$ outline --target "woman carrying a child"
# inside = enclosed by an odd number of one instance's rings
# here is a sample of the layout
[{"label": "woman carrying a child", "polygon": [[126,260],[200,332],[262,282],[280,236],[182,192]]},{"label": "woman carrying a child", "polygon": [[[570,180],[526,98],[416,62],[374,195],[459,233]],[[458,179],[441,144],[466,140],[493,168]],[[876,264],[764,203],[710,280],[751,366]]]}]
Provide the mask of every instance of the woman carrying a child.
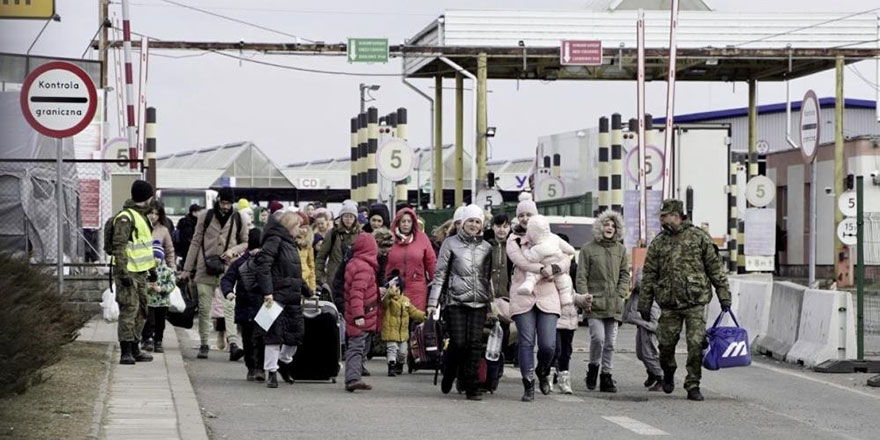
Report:
[{"label": "woman carrying a child", "polygon": [[594,240],[580,249],[579,264],[576,279],[577,292],[592,294],[592,308],[587,314],[591,337],[590,356],[586,378],[586,385],[589,390],[595,389],[598,375],[601,392],[615,393],[617,389],[612,378],[612,359],[618,326],[622,319],[625,300],[628,296],[630,276],[625,247],[622,242],[623,218],[619,213],[608,210],[598,216],[593,225]]},{"label": "woman carrying a child", "polygon": [[[536,375],[542,393],[546,395],[551,392],[549,377],[556,344],[556,328],[563,306],[571,307],[572,298],[570,286],[565,299],[560,297],[567,292],[560,292],[557,285],[565,286],[570,264],[570,258],[562,258],[551,264],[544,264],[530,261],[525,252],[542,243],[531,242],[529,237],[536,234],[527,234],[532,216],[538,215],[536,204],[525,192],[517,207],[516,212],[518,223],[513,229],[507,241],[507,253],[514,266],[514,270],[510,283],[510,312],[518,330],[518,359],[524,387],[523,401],[528,402],[534,400],[535,380]],[[527,284],[535,285],[526,292],[522,292],[520,286]],[[538,345],[537,366],[535,366],[534,346]]]}]

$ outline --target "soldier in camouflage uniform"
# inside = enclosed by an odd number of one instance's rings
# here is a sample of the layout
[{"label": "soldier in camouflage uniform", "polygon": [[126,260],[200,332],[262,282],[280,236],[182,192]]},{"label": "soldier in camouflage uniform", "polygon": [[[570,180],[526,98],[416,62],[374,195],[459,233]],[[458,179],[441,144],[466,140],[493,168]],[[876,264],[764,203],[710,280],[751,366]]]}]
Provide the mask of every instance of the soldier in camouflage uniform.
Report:
[{"label": "soldier in camouflage uniform", "polygon": [[686,368],[687,376],[684,385],[690,400],[703,401],[700,389],[702,351],[706,343],[704,310],[710,299],[714,287],[723,310],[729,310],[731,302],[727,276],[712,238],[703,230],[692,225],[685,215],[682,201],[675,199],[665,199],[662,204],[660,215],[663,230],[653,241],[649,247],[643,271],[642,293],[639,299],[639,312],[645,319],[649,319],[652,304],[656,300],[662,311],[657,331],[660,355],[660,363],[664,373],[663,390],[668,394],[674,390],[674,373],[676,369],[675,350],[684,323],[686,327],[686,337],[688,352]]},{"label": "soldier in camouflage uniform", "polygon": [[119,305],[118,337],[121,351],[120,364],[133,364],[152,360],[152,355],[140,351],[138,341],[143,329],[147,315],[147,307],[148,283],[155,283],[158,278],[152,247],[152,231],[146,216],[154,192],[151,184],[142,180],[136,180],[131,187],[131,198],[125,202],[122,210],[113,219],[112,267],[116,288],[116,300]]}]

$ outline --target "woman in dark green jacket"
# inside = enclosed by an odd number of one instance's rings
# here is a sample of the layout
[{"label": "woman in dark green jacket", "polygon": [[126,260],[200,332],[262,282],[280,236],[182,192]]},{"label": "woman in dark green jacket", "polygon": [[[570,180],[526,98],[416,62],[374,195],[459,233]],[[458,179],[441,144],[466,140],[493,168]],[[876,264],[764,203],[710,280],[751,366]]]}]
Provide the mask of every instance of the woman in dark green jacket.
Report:
[{"label": "woman in dark green jacket", "polygon": [[630,276],[625,247],[622,242],[623,226],[623,218],[619,213],[608,210],[598,216],[593,225],[594,240],[583,247],[580,252],[576,281],[576,291],[581,294],[589,293],[593,296],[591,309],[587,314],[591,337],[590,358],[586,378],[586,387],[591,390],[595,389],[598,375],[600,382],[600,392],[616,392],[616,387],[612,378],[612,359],[618,326],[621,321],[625,300],[628,295]]}]

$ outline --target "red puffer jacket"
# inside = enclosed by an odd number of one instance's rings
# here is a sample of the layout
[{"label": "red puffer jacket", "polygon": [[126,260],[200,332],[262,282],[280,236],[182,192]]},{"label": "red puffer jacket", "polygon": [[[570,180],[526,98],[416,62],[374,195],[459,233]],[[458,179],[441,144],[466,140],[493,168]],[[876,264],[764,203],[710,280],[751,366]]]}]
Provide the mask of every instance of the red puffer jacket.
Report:
[{"label": "red puffer jacket", "polygon": [[[392,271],[397,270],[404,278],[404,292],[415,307],[424,312],[427,304],[427,284],[432,279],[436,264],[436,256],[431,243],[426,234],[419,230],[419,226],[415,212],[409,208],[405,208],[398,211],[391,225],[391,229],[394,235],[394,243],[388,254],[388,261],[386,265],[386,279],[390,278]],[[398,233],[398,223],[403,214],[407,214],[413,219],[413,233],[403,240]]]},{"label": "red puffer jacket", "polygon": [[[370,233],[360,232],[355,240],[352,248],[353,256],[345,268],[345,310],[346,332],[349,337],[356,337],[365,332],[377,332],[380,328],[380,322],[379,315],[380,311],[379,292],[375,273],[378,269],[378,245]],[[358,318],[365,318],[364,326],[360,327],[356,326],[354,321]]]}]

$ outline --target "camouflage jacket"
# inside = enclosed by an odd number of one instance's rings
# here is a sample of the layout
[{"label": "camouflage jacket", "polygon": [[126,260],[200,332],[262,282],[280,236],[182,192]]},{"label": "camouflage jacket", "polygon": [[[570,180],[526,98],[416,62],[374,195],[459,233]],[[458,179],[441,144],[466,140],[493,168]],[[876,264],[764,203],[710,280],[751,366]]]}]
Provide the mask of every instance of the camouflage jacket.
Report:
[{"label": "camouflage jacket", "polygon": [[664,226],[664,231],[654,239],[649,248],[645,262],[641,287],[642,293],[639,299],[639,310],[650,310],[652,304],[655,300],[662,309],[678,310],[707,304],[710,300],[713,285],[720,301],[731,301],[727,276],[712,238],[700,228],[695,227],[688,221],[684,221],[680,226],[674,227]]}]

